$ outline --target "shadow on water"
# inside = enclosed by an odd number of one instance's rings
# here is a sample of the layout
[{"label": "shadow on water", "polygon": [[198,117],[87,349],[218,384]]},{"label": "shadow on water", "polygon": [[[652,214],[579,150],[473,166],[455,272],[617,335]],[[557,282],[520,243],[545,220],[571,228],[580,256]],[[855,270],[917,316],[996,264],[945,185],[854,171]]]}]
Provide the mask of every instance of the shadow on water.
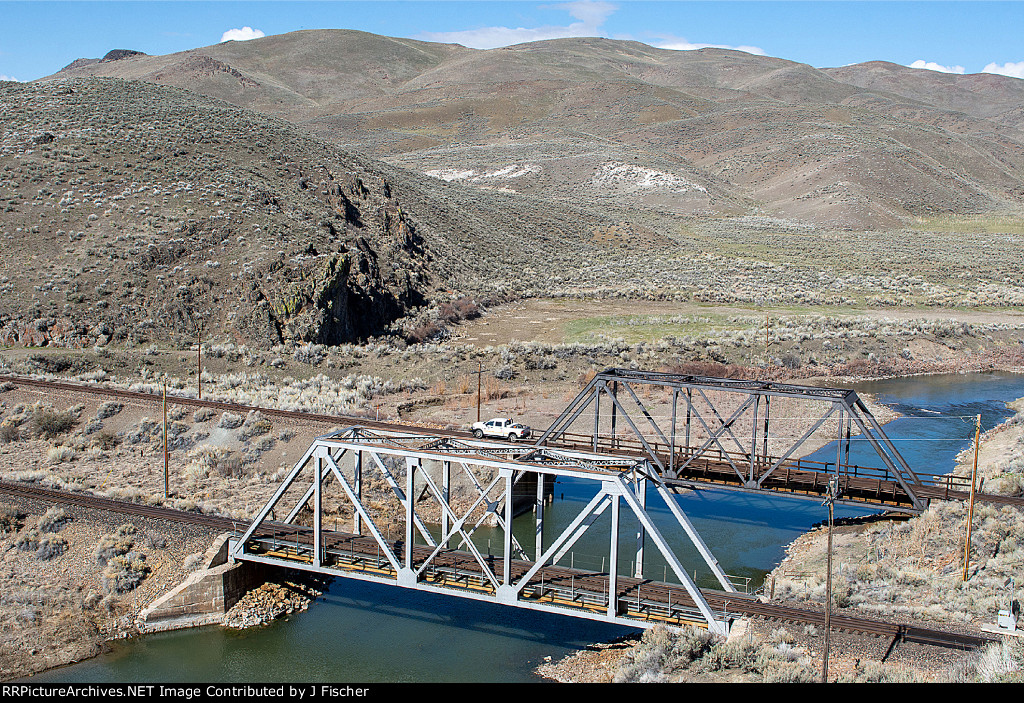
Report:
[{"label": "shadow on water", "polygon": [[[151,635],[113,644],[109,653],[83,663],[33,676],[32,682],[258,681],[405,682],[537,682],[532,670],[548,656],[556,659],[593,642],[610,640],[635,631],[592,621],[348,579],[339,578],[310,610],[247,632],[211,627]],[[1011,414],[1005,402],[1024,396],[1024,376],[995,373],[908,378],[861,384],[856,388],[894,406],[903,416],[884,428],[914,469],[941,474],[953,469],[956,453],[972,444],[974,416],[982,414],[982,428],[990,428]],[[678,501],[727,573],[748,577],[755,586],[784,557],[786,545],[828,516],[819,501],[721,491],[697,491],[679,495]],[[593,493],[593,488],[567,480],[555,486],[555,501],[546,515],[553,531],[569,523]],[[602,571],[607,554],[608,515],[594,523],[594,536],[581,541],[573,551],[574,566]],[[675,531],[671,539],[688,571],[691,567],[700,586],[718,587],[689,542]],[[620,544],[621,574],[631,570],[635,526],[624,520]],[[663,560],[648,546],[644,577],[673,580]],[[532,555],[533,517],[523,515],[515,521],[516,536]],[[655,499],[648,506],[659,525],[671,518],[666,506]],[[871,514],[871,510],[837,507],[837,517]],[[835,461],[835,444],[820,449],[820,461]],[[481,532],[481,545],[500,544],[501,540]]]},{"label": "shadow on water", "polygon": [[80,664],[40,674],[30,681],[127,682],[161,681],[174,682],[330,681],[335,682],[528,682],[541,680],[532,672],[548,655],[556,659],[594,642],[611,640],[636,631],[623,627],[348,579],[336,579],[326,594],[310,610],[260,628],[240,632],[211,627],[149,635],[113,645],[110,652]]}]

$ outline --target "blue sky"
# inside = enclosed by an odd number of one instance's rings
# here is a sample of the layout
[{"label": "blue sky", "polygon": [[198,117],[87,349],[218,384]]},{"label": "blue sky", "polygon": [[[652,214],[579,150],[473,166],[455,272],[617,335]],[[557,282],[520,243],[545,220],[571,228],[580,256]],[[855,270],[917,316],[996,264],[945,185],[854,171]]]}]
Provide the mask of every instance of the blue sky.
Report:
[{"label": "blue sky", "polygon": [[79,57],[99,58],[112,48],[134,49],[150,54],[165,54],[217,43],[227,37],[245,38],[313,28],[356,29],[390,36],[459,43],[479,49],[563,36],[596,36],[634,40],[666,48],[684,49],[710,45],[741,49],[824,67],[879,60],[963,73],[996,72],[1024,78],[1024,2],[945,1],[941,2],[850,2],[806,0],[795,2],[706,0],[698,2],[627,0],[577,0],[573,2],[509,2],[497,0],[463,0],[450,2],[392,0],[380,1],[335,0],[324,2],[265,0],[259,2],[147,1],[0,2],[0,78],[26,81],[51,74]]}]

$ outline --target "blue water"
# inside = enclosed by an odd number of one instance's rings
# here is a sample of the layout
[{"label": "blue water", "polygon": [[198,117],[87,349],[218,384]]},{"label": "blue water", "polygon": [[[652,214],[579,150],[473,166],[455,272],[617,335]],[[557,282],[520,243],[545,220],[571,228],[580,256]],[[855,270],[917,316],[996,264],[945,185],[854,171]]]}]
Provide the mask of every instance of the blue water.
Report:
[{"label": "blue water", "polygon": [[[632,631],[626,628],[458,598],[339,578],[310,610],[255,630],[235,632],[213,627],[151,635],[113,644],[110,652],[86,662],[37,675],[32,682],[259,681],[414,682],[536,682],[533,669],[547,656],[557,659],[592,642],[605,641]],[[975,415],[982,414],[982,429],[990,428],[1011,414],[1005,403],[1024,396],[1024,376],[995,373],[897,379],[860,384],[857,388],[892,406],[904,416],[884,426],[912,468],[937,474],[951,470],[958,452],[972,444]],[[828,515],[817,500],[721,491],[700,491],[679,497],[680,504],[728,574],[750,578],[754,587],[783,558],[785,546]],[[580,483],[562,482],[555,487],[556,500],[545,514],[554,530],[568,523],[588,501],[594,490]],[[603,516],[573,551],[572,565],[583,568],[603,568],[610,517]],[[715,587],[717,583],[678,529],[671,539],[687,568],[702,586]],[[649,541],[645,559],[645,577],[673,579]],[[629,523],[624,523],[620,543],[620,569],[629,570],[632,560]],[[533,517],[524,516],[516,520],[515,533],[530,552]],[[651,498],[647,507],[661,526],[671,518],[666,506]],[[871,450],[854,445],[854,452],[866,451],[862,465],[879,465]],[[834,444],[818,451],[821,461],[835,461]],[[836,516],[865,514],[871,511],[839,506]]]},{"label": "blue water", "polygon": [[[915,473],[947,474],[954,466],[956,453],[973,445],[977,415],[981,415],[982,432],[997,425],[1012,414],[1005,403],[1024,396],[1024,375],[992,372],[981,374],[952,374],[884,380],[858,384],[857,392],[874,394],[876,400],[895,409],[902,416],[884,425],[884,431]],[[869,443],[855,438],[851,442],[850,462],[865,466],[882,466]],[[829,462],[836,462],[836,445],[832,443],[806,458]]]},{"label": "blue water", "polygon": [[261,628],[237,632],[214,627],[155,634],[113,644],[111,651],[86,662],[32,676],[32,683],[70,681],[87,683],[106,682],[450,682],[524,682],[540,680],[531,672],[547,656],[559,657],[598,641],[607,641],[631,630],[588,621],[347,579],[337,579],[327,594],[307,611]]}]

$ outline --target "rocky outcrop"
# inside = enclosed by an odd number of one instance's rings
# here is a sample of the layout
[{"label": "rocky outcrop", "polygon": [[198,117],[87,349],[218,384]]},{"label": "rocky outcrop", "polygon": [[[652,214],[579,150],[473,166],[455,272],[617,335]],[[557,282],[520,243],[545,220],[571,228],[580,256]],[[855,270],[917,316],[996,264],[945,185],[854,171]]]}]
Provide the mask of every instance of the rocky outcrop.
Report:
[{"label": "rocky outcrop", "polygon": [[169,75],[179,74],[187,74],[192,76],[196,81],[206,77],[211,77],[219,74],[233,78],[245,87],[258,88],[259,84],[246,76],[232,66],[223,62],[204,55],[190,55],[182,61],[175,64],[167,70],[158,72],[152,78],[158,82],[166,81]]},{"label": "rocky outcrop", "polygon": [[100,61],[104,62],[115,61],[135,56],[146,56],[146,53],[140,51],[127,49],[115,49],[108,52]]},{"label": "rocky outcrop", "polygon": [[374,192],[368,189],[361,179],[350,173],[337,178],[325,170],[316,186],[308,174],[299,174],[297,183],[302,190],[316,188],[318,198],[333,215],[321,222],[322,238],[294,257],[282,257],[253,272],[243,293],[246,302],[244,312],[236,319],[236,327],[249,339],[264,346],[290,341],[333,345],[363,339],[380,333],[389,325],[426,301],[428,254],[416,230],[390,192],[384,180]]}]

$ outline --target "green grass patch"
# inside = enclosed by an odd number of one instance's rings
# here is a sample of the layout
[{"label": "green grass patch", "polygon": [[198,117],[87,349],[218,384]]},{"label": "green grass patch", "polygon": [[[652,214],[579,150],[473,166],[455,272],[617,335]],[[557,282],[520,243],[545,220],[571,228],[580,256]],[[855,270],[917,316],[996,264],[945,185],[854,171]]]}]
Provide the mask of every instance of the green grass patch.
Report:
[{"label": "green grass patch", "polygon": [[617,339],[632,343],[657,341],[669,337],[705,337],[712,333],[730,330],[754,329],[757,325],[752,317],[748,325],[741,320],[731,320],[726,315],[617,315],[591,317],[569,321],[563,326],[566,343],[591,343]]},{"label": "green grass patch", "polygon": [[958,215],[923,218],[917,218],[912,226],[913,230],[924,231],[967,234],[971,233],[994,234],[1007,234],[1024,235],[1024,215],[986,216]]}]

